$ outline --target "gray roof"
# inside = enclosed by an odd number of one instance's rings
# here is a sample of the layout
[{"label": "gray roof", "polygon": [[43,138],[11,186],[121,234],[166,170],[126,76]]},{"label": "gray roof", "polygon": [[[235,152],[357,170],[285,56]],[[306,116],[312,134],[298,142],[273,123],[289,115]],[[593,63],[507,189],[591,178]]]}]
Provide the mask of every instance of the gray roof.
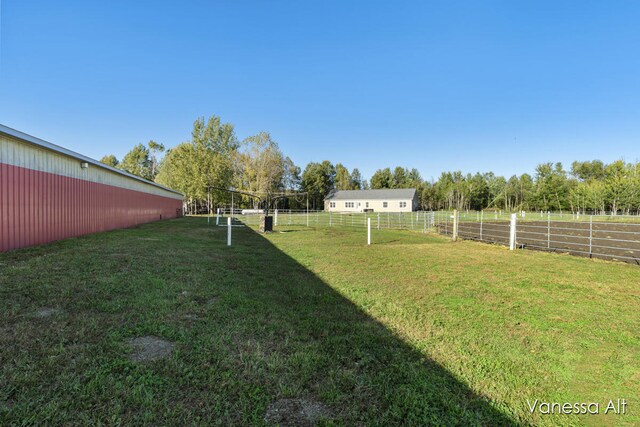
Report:
[{"label": "gray roof", "polygon": [[86,162],[93,165],[144,183],[175,193],[179,195],[184,196],[181,192],[175,190],[145,179],[121,170],[115,168],[83,155],[43,140],[13,129],[4,125],[0,124],[0,134],[4,134],[9,136],[37,146],[46,149]]},{"label": "gray roof", "polygon": [[416,193],[416,188],[411,188],[409,189],[385,189],[363,190],[340,190],[328,195],[325,200],[382,200],[413,199]]}]

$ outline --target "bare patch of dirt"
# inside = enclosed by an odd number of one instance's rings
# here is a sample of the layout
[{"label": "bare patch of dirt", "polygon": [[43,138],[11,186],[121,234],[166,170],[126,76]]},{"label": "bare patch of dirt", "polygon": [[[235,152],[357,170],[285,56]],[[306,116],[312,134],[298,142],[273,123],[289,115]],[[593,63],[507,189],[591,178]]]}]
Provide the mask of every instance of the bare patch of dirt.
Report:
[{"label": "bare patch of dirt", "polygon": [[41,318],[47,318],[55,315],[60,313],[60,310],[55,308],[49,307],[43,307],[41,308],[40,308],[34,312],[34,317]]},{"label": "bare patch of dirt", "polygon": [[268,407],[264,418],[266,422],[273,425],[286,426],[315,426],[322,418],[329,418],[330,412],[327,407],[320,402],[312,400],[291,398],[292,399],[282,399],[273,403]]},{"label": "bare patch of dirt", "polygon": [[172,353],[174,345],[170,342],[153,336],[146,336],[129,339],[129,344],[134,350],[129,359],[135,362],[144,362],[162,359],[168,357]]}]

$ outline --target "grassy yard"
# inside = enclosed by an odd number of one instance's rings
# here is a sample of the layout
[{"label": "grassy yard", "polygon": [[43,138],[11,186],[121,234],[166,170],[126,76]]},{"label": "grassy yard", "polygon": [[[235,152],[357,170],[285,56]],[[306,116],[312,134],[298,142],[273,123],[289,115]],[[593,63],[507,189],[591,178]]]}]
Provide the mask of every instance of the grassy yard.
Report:
[{"label": "grassy yard", "polygon": [[[472,242],[457,242],[408,231],[373,231],[374,246],[366,247],[363,229],[310,229],[286,225],[265,238],[248,228],[234,228],[234,247],[226,247],[226,228],[208,226],[205,218],[186,218],[78,238],[0,255],[0,425],[59,424],[74,425],[264,425],[265,419],[301,423],[294,412],[301,406],[323,425],[640,425],[640,267],[531,251],[510,252],[501,247]],[[526,401],[601,402],[624,397],[629,403],[627,415],[549,416],[529,413]],[[155,336],[174,344],[170,357],[148,362],[132,361],[130,338]]]}]

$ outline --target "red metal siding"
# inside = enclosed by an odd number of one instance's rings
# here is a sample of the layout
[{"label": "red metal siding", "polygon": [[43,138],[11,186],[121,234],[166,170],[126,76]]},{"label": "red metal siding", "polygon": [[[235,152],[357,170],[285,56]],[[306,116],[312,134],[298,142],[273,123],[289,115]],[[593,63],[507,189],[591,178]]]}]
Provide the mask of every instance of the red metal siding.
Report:
[{"label": "red metal siding", "polygon": [[178,199],[92,182],[0,163],[0,252],[49,242],[75,236],[126,227],[162,219],[174,218],[181,215],[182,201]]}]

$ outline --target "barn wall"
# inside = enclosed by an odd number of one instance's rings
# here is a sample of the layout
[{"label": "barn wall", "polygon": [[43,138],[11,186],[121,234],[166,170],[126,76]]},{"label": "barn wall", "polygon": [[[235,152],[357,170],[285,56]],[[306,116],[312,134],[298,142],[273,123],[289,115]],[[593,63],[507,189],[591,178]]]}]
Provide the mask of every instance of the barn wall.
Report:
[{"label": "barn wall", "polygon": [[0,252],[49,242],[75,236],[126,227],[162,219],[174,218],[182,215],[182,197],[179,193],[91,164],[85,170],[79,166],[83,160],[40,147],[19,139],[0,133]]}]

